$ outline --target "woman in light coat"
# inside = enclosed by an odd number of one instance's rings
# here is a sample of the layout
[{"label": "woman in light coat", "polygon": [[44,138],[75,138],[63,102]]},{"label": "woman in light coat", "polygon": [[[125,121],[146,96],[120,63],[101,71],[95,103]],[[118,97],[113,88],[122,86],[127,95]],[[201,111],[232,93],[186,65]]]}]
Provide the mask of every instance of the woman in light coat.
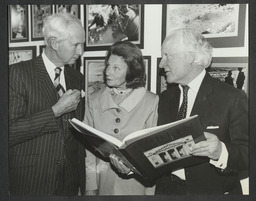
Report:
[{"label": "woman in light coat", "polygon": [[[100,90],[89,95],[87,109],[86,107],[84,122],[97,129],[115,137],[121,140],[127,135],[132,132],[151,127],[156,126],[158,116],[157,109],[159,99],[157,95],[145,89],[145,68],[142,54],[139,48],[131,42],[125,41],[120,41],[112,45],[107,53],[105,62],[106,66],[104,72],[104,77],[106,86]],[[135,178],[139,175],[131,175],[119,174],[114,167],[110,164],[109,160],[104,161],[98,158],[91,152],[87,151],[86,164],[86,189],[87,195],[141,195],[154,194],[154,187],[150,187],[146,186],[142,178]]]}]

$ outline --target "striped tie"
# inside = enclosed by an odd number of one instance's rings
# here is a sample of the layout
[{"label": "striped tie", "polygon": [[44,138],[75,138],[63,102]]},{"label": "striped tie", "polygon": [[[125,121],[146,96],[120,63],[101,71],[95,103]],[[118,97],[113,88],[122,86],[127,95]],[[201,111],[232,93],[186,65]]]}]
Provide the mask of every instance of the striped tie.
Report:
[{"label": "striped tie", "polygon": [[60,96],[60,97],[65,93],[65,89],[63,87],[60,83],[60,76],[62,69],[60,67],[56,67],[55,70],[55,74],[54,85],[57,91]]},{"label": "striped tie", "polygon": [[183,101],[178,113],[177,120],[183,119],[186,118],[187,112],[187,99],[188,101],[187,96],[189,88],[189,86],[185,85],[186,86],[181,85],[183,89]]}]

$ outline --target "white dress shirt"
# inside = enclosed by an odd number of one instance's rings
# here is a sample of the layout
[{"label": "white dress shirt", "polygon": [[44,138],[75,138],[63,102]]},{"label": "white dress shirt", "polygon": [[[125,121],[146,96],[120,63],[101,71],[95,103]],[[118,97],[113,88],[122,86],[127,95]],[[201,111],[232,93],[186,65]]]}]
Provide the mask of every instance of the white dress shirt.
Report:
[{"label": "white dress shirt", "polygon": [[[56,67],[47,57],[43,51],[42,56],[42,58],[45,65],[47,71],[54,85],[55,72],[55,69]],[[60,76],[60,83],[63,87],[65,90],[66,92],[66,86],[64,72],[64,66],[63,66],[59,68],[63,69],[62,70]]]},{"label": "white dress shirt", "polygon": [[[188,99],[187,112],[186,117],[189,117],[191,113],[196,97],[203,80],[205,76],[206,72],[204,69],[197,77],[188,84],[189,88],[188,93]],[[220,158],[216,161],[212,160],[209,162],[218,168],[225,169],[227,165],[228,155],[227,149],[224,143],[221,142],[222,146],[222,150]],[[179,177],[184,180],[186,179],[185,177],[185,173],[184,169],[180,169],[173,172],[171,173]],[[181,90],[179,107],[181,106],[183,99],[183,90],[181,86],[179,85],[180,90]]]}]

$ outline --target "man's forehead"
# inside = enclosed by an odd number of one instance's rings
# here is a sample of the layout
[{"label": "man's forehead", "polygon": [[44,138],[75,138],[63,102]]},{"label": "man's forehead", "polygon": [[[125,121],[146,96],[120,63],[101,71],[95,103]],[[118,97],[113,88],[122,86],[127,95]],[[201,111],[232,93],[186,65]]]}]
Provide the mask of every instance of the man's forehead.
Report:
[{"label": "man's forehead", "polygon": [[161,51],[164,52],[175,52],[173,51],[177,50],[177,45],[173,42],[172,44],[172,41],[165,41],[162,46]]}]

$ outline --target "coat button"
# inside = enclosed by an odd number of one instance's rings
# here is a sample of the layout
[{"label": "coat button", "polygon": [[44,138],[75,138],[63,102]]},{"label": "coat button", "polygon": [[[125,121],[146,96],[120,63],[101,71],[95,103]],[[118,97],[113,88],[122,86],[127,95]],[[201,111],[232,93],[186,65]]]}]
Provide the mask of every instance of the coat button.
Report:
[{"label": "coat button", "polygon": [[116,123],[120,123],[120,118],[116,118],[115,122],[116,120]]},{"label": "coat button", "polygon": [[119,113],[121,110],[118,108],[115,110]]},{"label": "coat button", "polygon": [[116,128],[115,130],[114,128],[114,132],[116,135],[119,131],[120,130]]}]

